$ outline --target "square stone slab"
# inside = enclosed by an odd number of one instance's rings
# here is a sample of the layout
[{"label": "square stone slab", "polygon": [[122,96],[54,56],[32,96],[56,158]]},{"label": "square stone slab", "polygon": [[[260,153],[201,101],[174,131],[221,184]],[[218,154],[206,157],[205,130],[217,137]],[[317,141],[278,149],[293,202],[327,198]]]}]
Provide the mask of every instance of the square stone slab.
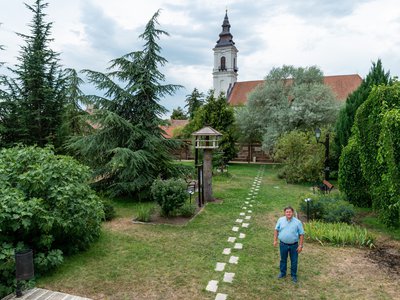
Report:
[{"label": "square stone slab", "polygon": [[240,240],[241,239],[245,238],[246,235],[244,233],[240,233],[239,236]]},{"label": "square stone slab", "polygon": [[242,212],[238,215],[243,216],[245,216],[245,214],[246,213]]},{"label": "square stone slab", "polygon": [[228,283],[232,283],[233,279],[235,275],[235,273],[230,273],[226,272],[224,275],[223,281]]},{"label": "square stone slab", "polygon": [[246,220],[250,220],[251,218],[251,216],[246,216],[245,218]]},{"label": "square stone slab", "polygon": [[206,288],[207,291],[210,291],[215,293],[217,291],[218,287],[218,281],[216,280],[213,280],[209,281],[209,282]]},{"label": "square stone slab", "polygon": [[240,249],[238,250],[243,249],[243,244],[241,243],[235,243],[234,245],[234,249]]},{"label": "square stone slab", "polygon": [[223,271],[225,267],[226,263],[223,263],[217,262],[216,266],[215,271]]},{"label": "square stone slab", "polygon": [[231,243],[235,242],[236,238],[237,237],[229,237],[228,240],[228,242],[232,242]]},{"label": "square stone slab", "polygon": [[218,293],[216,296],[215,300],[226,300],[228,296],[227,294]]},{"label": "square stone slab", "polygon": [[249,223],[242,223],[242,227],[247,228],[249,227]]},{"label": "square stone slab", "polygon": [[221,253],[225,255],[230,255],[231,253],[231,248],[224,248],[223,252]]},{"label": "square stone slab", "polygon": [[252,213],[252,210],[249,210],[246,212],[251,213]]},{"label": "square stone slab", "polygon": [[239,257],[237,256],[231,256],[229,260],[229,263],[234,264],[238,264]]},{"label": "square stone slab", "polygon": [[232,226],[232,231],[237,232],[239,231],[239,227],[235,226],[233,228]]},{"label": "square stone slab", "polygon": [[238,223],[242,223],[243,221],[243,219],[236,219],[236,221],[234,222]]}]

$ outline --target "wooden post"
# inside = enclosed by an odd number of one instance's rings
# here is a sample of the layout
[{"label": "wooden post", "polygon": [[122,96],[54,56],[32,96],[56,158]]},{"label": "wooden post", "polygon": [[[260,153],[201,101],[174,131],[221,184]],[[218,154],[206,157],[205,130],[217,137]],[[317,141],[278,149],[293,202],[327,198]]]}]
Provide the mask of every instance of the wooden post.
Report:
[{"label": "wooden post", "polygon": [[205,202],[209,202],[214,200],[212,193],[212,149],[204,149],[203,171],[204,173],[204,198]]}]

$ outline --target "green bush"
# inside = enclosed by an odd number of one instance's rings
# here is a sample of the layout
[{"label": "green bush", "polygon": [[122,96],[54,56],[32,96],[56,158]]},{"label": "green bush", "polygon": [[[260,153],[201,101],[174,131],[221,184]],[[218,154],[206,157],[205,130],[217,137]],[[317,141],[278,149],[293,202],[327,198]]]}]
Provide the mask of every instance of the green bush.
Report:
[{"label": "green bush", "polygon": [[191,217],[195,214],[197,207],[195,203],[191,203],[187,201],[178,209],[177,214],[178,215],[183,217],[187,217],[187,218]]},{"label": "green bush", "polygon": [[[313,200],[309,202],[310,218],[314,220],[320,220],[325,222],[334,223],[340,222],[347,223],[351,223],[354,216],[355,215],[354,206],[346,201],[340,198],[340,196],[326,195],[314,197],[314,195],[309,197]],[[308,197],[301,197],[303,198],[300,201],[300,211],[307,215],[307,203],[303,200]]]},{"label": "green bush", "polygon": [[151,216],[154,210],[154,208],[153,206],[145,205],[139,205],[136,210],[134,219],[135,221],[144,222],[150,222],[151,220]]},{"label": "green bush", "polygon": [[347,200],[357,206],[362,207],[371,207],[372,200],[368,191],[368,185],[362,173],[361,164],[358,151],[358,146],[356,140],[353,138],[351,138],[348,143],[346,147],[342,150],[342,154],[340,158],[339,167],[339,176],[338,180],[340,191],[343,192]]},{"label": "green bush", "polygon": [[88,247],[100,234],[101,221],[104,216],[103,207],[100,200],[90,188],[88,184],[91,174],[88,168],[80,164],[70,157],[54,155],[52,150],[33,147],[18,147],[0,150],[0,244],[2,248],[0,252],[0,290],[8,290],[13,284],[14,273],[13,254],[14,249],[23,249],[29,248],[34,250],[34,258],[36,273],[46,272],[62,263],[62,255],[72,253]]},{"label": "green bush", "polygon": [[104,216],[104,220],[109,221],[115,218],[116,216],[116,212],[114,207],[111,202],[107,200],[103,200],[102,202],[103,206]]},{"label": "green bush", "polygon": [[399,200],[399,191],[400,187],[398,173],[400,168],[399,151],[399,142],[400,131],[398,111],[400,108],[400,82],[396,82],[392,84],[374,87],[369,95],[368,99],[358,108],[355,119],[353,130],[354,137],[357,141],[361,165],[364,177],[369,187],[369,191],[371,195],[373,208],[378,211],[381,221],[388,226],[396,227],[400,226]]},{"label": "green bush", "polygon": [[154,181],[151,187],[151,193],[154,200],[160,205],[162,213],[166,216],[170,216],[173,212],[175,210],[181,207],[185,202],[188,196],[186,182],[182,179],[178,179],[170,178],[172,179],[164,180],[158,179]]},{"label": "green bush", "polygon": [[294,130],[282,135],[278,140],[275,147],[274,155],[274,159],[278,161],[282,161],[284,165],[278,176],[285,179],[288,183],[314,182],[322,180],[324,164],[324,147],[320,144],[316,143],[314,132],[310,131],[307,132],[298,130]]},{"label": "green bush", "polygon": [[337,246],[342,246],[349,245],[361,247],[374,247],[374,237],[364,228],[357,226],[344,223],[326,223],[319,221],[313,221],[304,224],[305,235],[306,239],[308,239],[319,242],[320,244],[324,245],[324,243],[330,243]]}]

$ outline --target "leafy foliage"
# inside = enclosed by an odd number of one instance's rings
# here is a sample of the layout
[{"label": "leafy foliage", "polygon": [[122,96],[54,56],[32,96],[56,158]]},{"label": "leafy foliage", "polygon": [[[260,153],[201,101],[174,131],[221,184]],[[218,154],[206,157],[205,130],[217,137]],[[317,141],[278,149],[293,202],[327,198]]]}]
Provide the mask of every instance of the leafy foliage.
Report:
[{"label": "leafy foliage", "polygon": [[372,206],[371,197],[369,193],[368,185],[364,177],[362,172],[357,143],[354,138],[351,138],[346,146],[343,150],[340,158],[339,169],[339,175],[338,180],[340,189],[345,195],[348,201],[358,206],[363,207],[368,207]]},{"label": "leafy foliage", "polygon": [[93,114],[87,118],[96,128],[92,132],[81,136],[74,136],[68,143],[67,148],[77,154],[94,169],[98,187],[108,191],[112,195],[133,194],[141,198],[149,196],[149,188],[154,180],[160,175],[164,175],[169,168],[173,168],[172,163],[171,149],[175,146],[175,142],[165,139],[159,126],[161,122],[160,116],[167,111],[159,102],[161,97],[172,94],[181,86],[166,84],[162,84],[166,77],[158,70],[168,61],[160,55],[161,47],[155,42],[163,35],[169,35],[164,31],[156,28],[159,12],[156,12],[147,24],[144,33],[138,36],[144,40],[143,50],[129,53],[111,61],[110,71],[104,74],[99,72],[86,70],[89,82],[93,83],[98,89],[104,92],[104,97],[94,95],[86,97],[95,103]]},{"label": "leafy foliage", "polygon": [[237,140],[234,111],[232,107],[226,102],[226,97],[222,94],[217,98],[214,97],[214,93],[211,89],[208,94],[205,105],[201,106],[197,111],[193,120],[191,120],[184,130],[184,134],[188,137],[194,132],[202,128],[207,125],[210,126],[218,131],[223,135],[219,142],[219,151],[223,153],[223,161],[226,163],[236,157],[237,151],[235,144]]},{"label": "leafy foliage", "polygon": [[171,178],[172,179],[165,180],[159,179],[155,180],[151,187],[151,193],[154,200],[159,204],[164,215],[169,216],[176,210],[183,206],[188,196],[186,184],[184,180]]},{"label": "leafy foliage", "polygon": [[[35,269],[39,274],[47,271],[61,264],[63,260],[63,254],[73,253],[86,248],[99,236],[101,221],[103,217],[102,205],[95,193],[89,188],[88,182],[90,178],[89,169],[71,158],[64,156],[57,156],[48,148],[44,149],[33,147],[24,148],[18,147],[0,150],[0,214],[0,246],[7,248],[30,248],[34,250]],[[0,276],[0,282],[4,282],[9,286],[14,266],[11,260],[13,253],[0,255],[0,265],[4,266]]]},{"label": "leafy foliage", "polygon": [[314,222],[305,223],[304,226],[306,239],[310,239],[318,242],[322,245],[329,243],[338,246],[344,246],[348,245],[360,247],[374,247],[374,242],[375,238],[364,228],[357,226],[344,223],[326,223],[319,221],[312,221]]},{"label": "leafy foliage", "polygon": [[[309,202],[309,206],[310,218],[314,220],[320,220],[326,222],[333,223],[342,222],[347,223],[351,223],[354,216],[355,215],[354,206],[346,201],[341,199],[339,195],[334,195],[331,194],[327,195],[322,195],[320,196],[310,195],[311,201]],[[307,204],[304,199],[309,197],[301,197],[299,202],[300,206],[300,210],[305,214],[307,213]]]},{"label": "leafy foliage", "polygon": [[[300,68],[296,68],[292,66],[284,66],[280,68],[275,68],[267,75],[263,84],[258,86],[249,96],[248,103],[247,102],[249,113],[258,125],[254,124],[253,128],[259,128],[262,135],[263,145],[264,150],[268,151],[272,149],[275,143],[281,134],[296,129],[306,130],[331,124],[335,121],[338,110],[338,106],[335,100],[332,90],[323,84],[323,73],[316,67]],[[239,123],[239,129],[245,126]],[[243,117],[241,122],[248,122]]]},{"label": "leafy foliage", "polygon": [[322,180],[323,175],[322,171],[324,167],[324,147],[323,147],[315,141],[314,132],[308,131],[293,130],[293,131],[283,134],[278,140],[275,147],[274,160],[283,161],[284,165],[279,174],[280,178],[285,178],[289,183],[310,182],[314,183]]},{"label": "leafy foliage", "polygon": [[46,23],[44,10],[49,5],[41,0],[36,0],[33,6],[25,5],[33,14],[33,18],[30,24],[31,35],[17,34],[25,40],[25,45],[21,47],[20,55],[18,59],[18,64],[9,70],[16,76],[12,78],[2,77],[6,89],[2,92],[5,97],[0,109],[2,124],[0,143],[4,146],[10,146],[20,143],[43,146],[49,143],[60,146],[60,138],[58,134],[62,123],[66,100],[66,91],[65,74],[58,62],[58,54],[49,48],[52,23]]},{"label": "leafy foliage", "polygon": [[188,114],[190,119],[193,119],[196,112],[204,103],[204,94],[198,91],[195,87],[191,94],[187,95],[186,98],[185,102],[186,102],[185,108],[187,108]]},{"label": "leafy foliage", "polygon": [[400,82],[396,82],[391,85],[385,86],[381,86],[373,88],[367,100],[357,110],[353,131],[358,146],[361,165],[364,177],[368,184],[370,193],[372,198],[372,204],[375,209],[379,211],[381,220],[388,226],[400,226],[400,217],[399,200],[398,196],[400,189],[398,173],[400,169],[400,162],[398,158],[398,136],[400,134],[397,115],[400,108]]},{"label": "leafy foliage", "polygon": [[351,129],[353,125],[356,112],[360,105],[366,101],[374,85],[387,84],[390,82],[390,73],[384,71],[381,60],[379,58],[376,63],[373,61],[370,71],[357,90],[348,96],[345,107],[340,110],[339,116],[336,122],[335,129],[336,134],[335,139],[335,145],[337,152],[337,158],[341,156],[342,149],[346,146],[351,135]]},{"label": "leafy foliage", "polygon": [[185,120],[187,119],[187,115],[186,114],[180,106],[179,105],[177,109],[173,109],[173,111],[170,117],[171,119],[176,120]]}]

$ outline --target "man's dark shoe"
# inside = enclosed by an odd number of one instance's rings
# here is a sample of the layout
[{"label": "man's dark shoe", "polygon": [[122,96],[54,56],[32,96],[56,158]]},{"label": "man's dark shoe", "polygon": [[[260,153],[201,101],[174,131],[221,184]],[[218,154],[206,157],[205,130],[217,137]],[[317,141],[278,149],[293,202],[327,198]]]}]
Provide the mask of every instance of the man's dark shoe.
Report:
[{"label": "man's dark shoe", "polygon": [[282,278],[286,277],[286,274],[279,273],[281,274],[278,275],[278,279],[282,279]]},{"label": "man's dark shoe", "polygon": [[297,283],[297,277],[295,276],[293,277],[292,278],[293,283]]}]

